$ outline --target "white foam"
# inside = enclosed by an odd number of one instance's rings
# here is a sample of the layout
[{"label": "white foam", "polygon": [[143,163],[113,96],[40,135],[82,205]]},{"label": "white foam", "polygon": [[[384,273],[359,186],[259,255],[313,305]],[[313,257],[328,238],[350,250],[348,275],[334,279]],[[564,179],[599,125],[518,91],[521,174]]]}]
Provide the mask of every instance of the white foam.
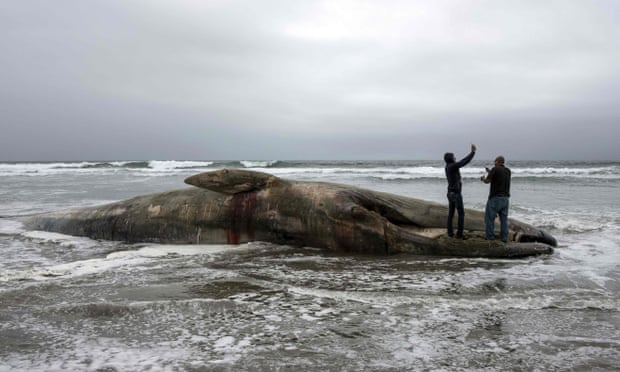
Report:
[{"label": "white foam", "polygon": [[140,257],[151,258],[171,256],[188,256],[206,254],[214,254],[228,251],[244,249],[247,246],[223,245],[150,245],[137,250],[127,251],[120,251],[109,254],[105,259],[118,259]]},{"label": "white foam", "polygon": [[95,167],[95,165],[99,163],[91,162],[69,162],[65,163],[59,162],[54,163],[0,163],[0,176],[41,176],[61,174],[72,173],[89,173],[91,174],[109,171],[109,169]]},{"label": "white foam", "polygon": [[225,336],[215,341],[214,345],[213,345],[216,350],[219,349],[223,349],[228,348],[235,343],[235,338],[231,336]]},{"label": "white foam", "polygon": [[264,168],[269,167],[277,163],[278,163],[277,159],[272,161],[240,161],[241,164],[246,168]]},{"label": "white foam", "polygon": [[[411,180],[423,178],[445,178],[445,170],[443,166],[433,166],[425,165],[404,167],[382,166],[374,166],[370,164],[366,167],[315,167],[273,168],[269,167],[275,162],[249,162],[241,162],[246,167],[282,176],[287,175],[293,175],[305,178],[311,176],[315,178],[328,177],[374,177],[386,180]],[[560,167],[537,167],[529,168],[511,167],[513,178],[586,178],[590,179],[595,178],[610,180],[620,179],[620,170],[615,166],[607,167],[578,168]],[[483,167],[470,166],[461,169],[461,173],[464,178],[478,178],[486,173]]]},{"label": "white foam", "polygon": [[184,349],[172,341],[149,345],[149,347],[138,347],[134,345],[123,343],[115,338],[99,337],[94,339],[81,335],[74,335],[71,341],[76,347],[67,349],[64,355],[53,357],[49,354],[35,355],[35,359],[27,358],[23,355],[12,355],[5,359],[7,370],[53,371],[113,370],[143,370],[147,369],[160,370],[166,370],[171,367],[170,361],[176,361],[172,364],[181,364],[180,361],[191,361],[195,356],[194,351]]},{"label": "white foam", "polygon": [[25,231],[22,235],[25,237],[33,239],[37,239],[45,241],[51,241],[55,242],[76,239],[78,239],[74,236],[59,233],[35,230],[30,231]]},{"label": "white foam", "polygon": [[570,265],[564,265],[557,269],[572,277],[575,277],[577,282],[581,282],[585,279],[590,282],[594,283],[601,288],[606,289],[609,283],[615,283],[618,279],[618,273],[620,266],[620,239],[617,235],[603,234],[588,234],[588,236],[580,236],[580,240],[574,240],[568,247],[556,250],[556,253],[564,260],[563,263],[570,262]]},{"label": "white foam", "polygon": [[[39,281],[55,279],[59,277],[70,278],[101,273],[124,267],[134,267],[142,265],[157,258],[166,257],[205,255],[214,255],[225,252],[232,251],[247,250],[250,245],[150,245],[134,250],[128,250],[113,252],[102,258],[96,258],[40,267],[35,267],[24,270],[6,270],[0,277],[0,282],[4,282],[16,280],[32,280]],[[75,244],[81,238],[70,237],[59,234],[43,232],[28,232],[26,235],[68,244]]]},{"label": "white foam", "polygon": [[3,218],[1,219],[0,220],[0,234],[20,234],[24,232],[24,227],[22,223],[18,221]]},{"label": "white foam", "polygon": [[39,281],[48,280],[60,277],[66,278],[90,275],[116,269],[123,266],[135,266],[144,262],[145,259],[136,258],[128,259],[127,258],[110,260],[106,258],[96,258],[94,259],[82,260],[45,267],[34,268],[23,270],[8,270],[0,278],[1,281],[23,280],[32,280]]},{"label": "white foam", "polygon": [[605,167],[577,167],[573,168],[565,167],[546,167],[524,168],[513,168],[513,175],[518,176],[526,176],[533,177],[537,176],[552,177],[568,177],[585,178],[594,176],[598,178],[612,179],[616,179],[620,178],[620,174],[618,174],[618,167],[614,166],[609,166]]},{"label": "white foam", "polygon": [[253,169],[258,171],[265,172],[281,177],[296,179],[319,180],[325,180],[346,183],[346,179],[356,179],[375,178],[385,180],[411,180],[423,178],[441,178],[445,177],[443,168],[431,167],[402,167],[398,168],[382,167],[353,168],[333,167],[316,167],[294,168],[276,168],[259,167]]},{"label": "white foam", "polygon": [[40,243],[49,243],[58,245],[62,247],[71,248],[87,249],[101,245],[101,243],[95,240],[85,237],[80,237],[74,236],[51,232],[31,230],[33,231],[26,231],[21,233],[22,236],[39,242]]},{"label": "white foam", "polygon": [[115,173],[121,170],[128,170],[135,173],[151,173],[156,174],[163,173],[168,174],[186,171],[189,169],[206,168],[210,166],[215,162],[209,161],[155,161],[148,161],[148,167],[135,167],[131,164],[144,163],[140,161],[91,162],[63,162],[45,163],[41,162],[37,163],[0,163],[0,176],[40,176],[66,174],[76,173],[81,174],[100,174]]},{"label": "white foam", "polygon": [[172,172],[173,171],[184,171],[188,169],[199,168],[207,168],[214,163],[210,161],[150,161],[149,166],[152,170],[161,172],[166,171]]}]

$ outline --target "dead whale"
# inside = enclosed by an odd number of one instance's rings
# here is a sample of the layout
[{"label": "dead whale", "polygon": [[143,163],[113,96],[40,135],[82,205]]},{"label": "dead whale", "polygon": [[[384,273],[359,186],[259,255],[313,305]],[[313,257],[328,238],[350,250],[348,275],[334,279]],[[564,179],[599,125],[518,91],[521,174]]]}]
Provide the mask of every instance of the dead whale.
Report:
[{"label": "dead whale", "polygon": [[423,255],[469,257],[519,257],[552,253],[557,241],[544,231],[514,219],[510,219],[510,239],[508,243],[483,240],[484,223],[483,212],[467,209],[465,224],[470,240],[449,239],[445,234],[446,206],[428,201],[334,183],[285,180],[266,173],[237,169],[223,169],[190,176],[184,182],[197,187],[146,195],[106,205],[41,214],[24,218],[23,223],[29,228],[100,239],[139,242],[217,244],[236,244],[253,241],[263,241],[296,246],[307,246],[339,251],[380,254],[407,253]]}]

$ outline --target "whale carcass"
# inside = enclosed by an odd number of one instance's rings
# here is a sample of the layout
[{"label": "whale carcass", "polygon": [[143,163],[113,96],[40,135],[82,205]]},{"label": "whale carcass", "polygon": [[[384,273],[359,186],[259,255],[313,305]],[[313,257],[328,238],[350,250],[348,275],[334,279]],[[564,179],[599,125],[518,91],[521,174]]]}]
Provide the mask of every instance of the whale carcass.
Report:
[{"label": "whale carcass", "polygon": [[296,246],[307,246],[339,251],[381,254],[406,253],[425,255],[469,257],[519,257],[552,253],[557,241],[547,233],[528,224],[510,218],[510,238],[508,243],[483,240],[484,223],[483,212],[467,209],[464,228],[471,238],[462,240],[447,237],[445,226],[447,207],[433,202],[345,185],[322,182],[306,182],[282,179],[267,173],[238,169],[222,169],[188,177],[184,182],[195,187],[141,196],[105,205],[40,214],[22,218],[28,228],[100,239],[134,242],[217,244],[237,244],[253,241],[263,241]]}]

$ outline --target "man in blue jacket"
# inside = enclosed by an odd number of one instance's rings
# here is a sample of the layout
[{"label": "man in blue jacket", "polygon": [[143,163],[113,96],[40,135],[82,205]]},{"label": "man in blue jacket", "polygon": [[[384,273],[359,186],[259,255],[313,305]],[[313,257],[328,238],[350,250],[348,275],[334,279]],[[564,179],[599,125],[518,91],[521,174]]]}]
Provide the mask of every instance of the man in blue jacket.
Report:
[{"label": "man in blue jacket", "polygon": [[456,238],[461,239],[465,239],[463,234],[464,224],[464,209],[461,191],[462,186],[460,168],[468,164],[474,157],[476,151],[476,147],[473,143],[471,146],[471,152],[461,160],[457,162],[454,153],[445,153],[444,157],[445,163],[446,161],[445,172],[448,183],[448,191],[447,196],[449,203],[449,210],[447,222],[447,230],[448,236],[453,237],[453,220],[455,209],[458,213],[457,226],[457,231]]}]

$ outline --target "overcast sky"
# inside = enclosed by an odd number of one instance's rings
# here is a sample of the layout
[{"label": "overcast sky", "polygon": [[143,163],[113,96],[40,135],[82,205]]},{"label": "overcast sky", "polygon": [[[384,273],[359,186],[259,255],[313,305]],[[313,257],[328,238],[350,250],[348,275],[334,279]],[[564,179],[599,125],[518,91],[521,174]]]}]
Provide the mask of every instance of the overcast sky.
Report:
[{"label": "overcast sky", "polygon": [[4,0],[0,2],[0,161],[35,160],[192,160],[401,159],[441,159],[447,150],[464,157],[472,142],[479,146],[478,159],[491,159],[501,153],[508,159],[620,160],[620,0],[447,1],[364,1],[88,0]]}]

